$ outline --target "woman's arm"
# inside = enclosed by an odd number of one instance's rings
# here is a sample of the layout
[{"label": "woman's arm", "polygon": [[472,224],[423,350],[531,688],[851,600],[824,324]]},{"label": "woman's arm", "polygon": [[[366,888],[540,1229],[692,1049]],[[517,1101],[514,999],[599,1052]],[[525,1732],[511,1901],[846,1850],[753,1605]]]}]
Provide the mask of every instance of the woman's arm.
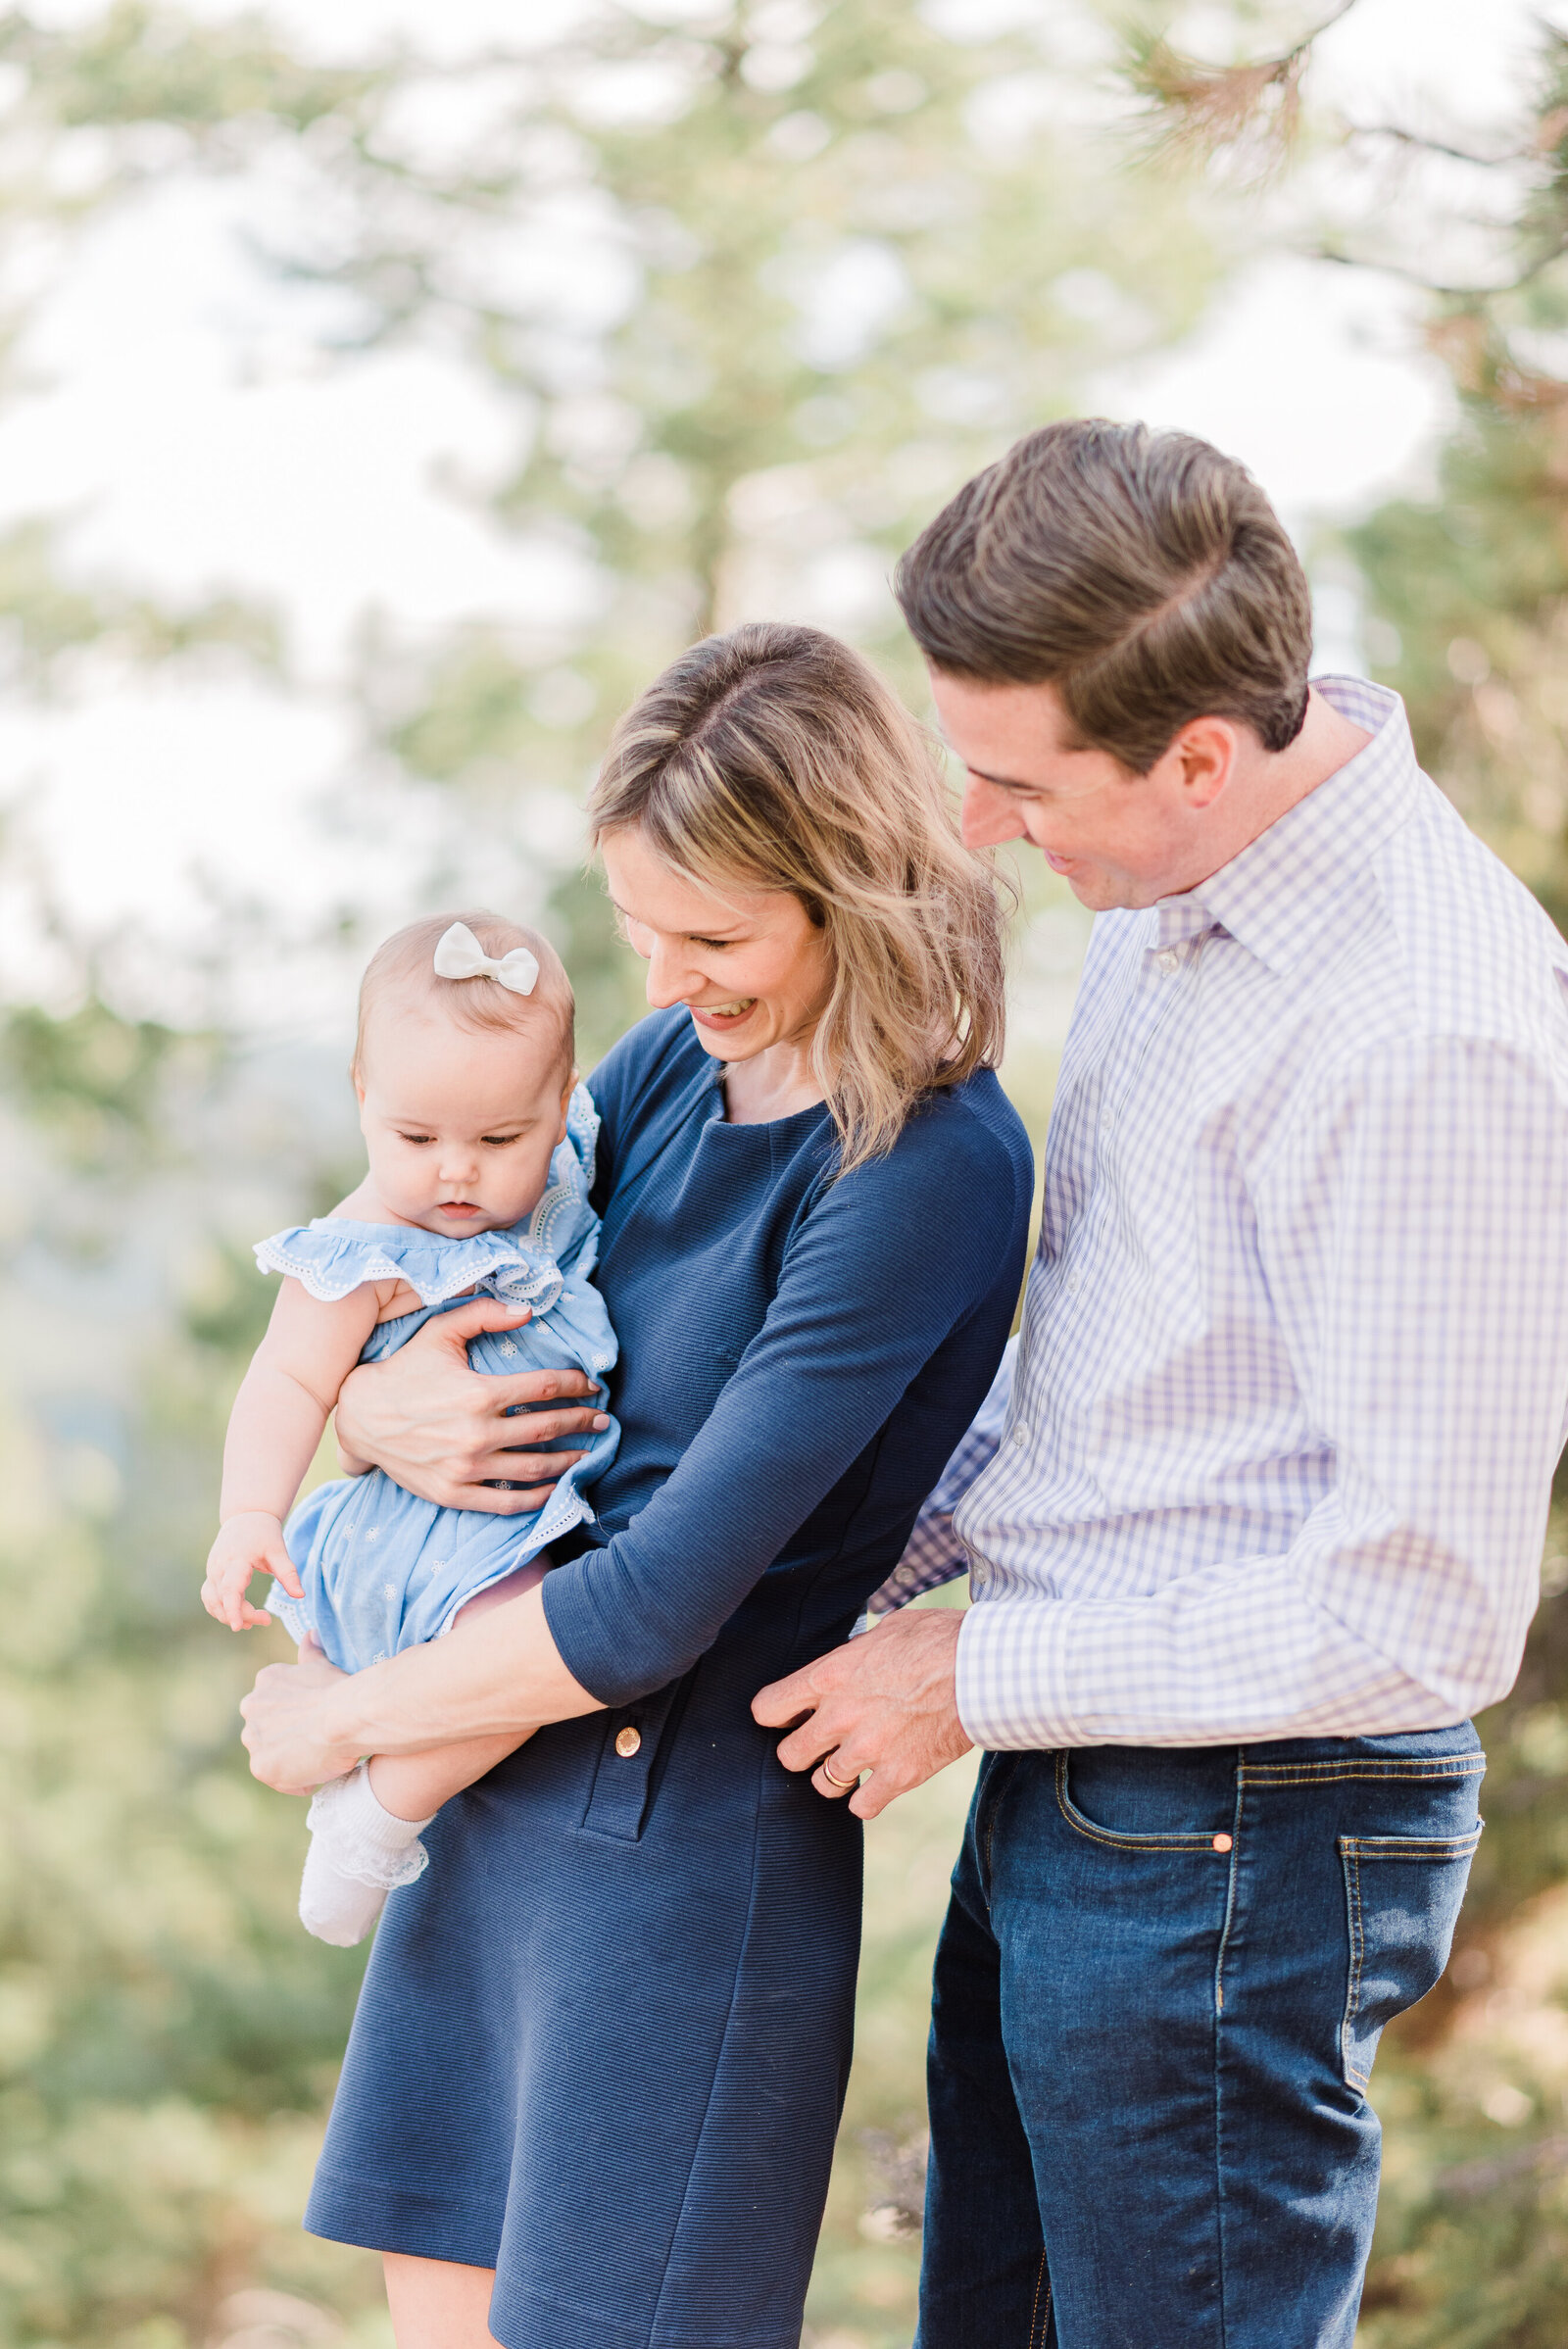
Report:
[{"label": "woman's arm", "polygon": [[[910,1415],[904,1434],[929,1450],[931,1482],[983,1398],[1005,1340],[1023,1269],[1033,1167],[1020,1127],[1012,1138],[957,1101],[916,1117],[895,1154],[861,1167],[824,1193],[793,1239],[769,1312],[709,1417],[662,1487],[622,1532],[549,1575],[542,1605],[566,1670],[606,1704],[625,1703],[675,1679],[711,1644],[725,1621],[901,1406]],[[973,1337],[940,1379],[921,1379],[932,1356],[962,1324]]]},{"label": "woman's arm", "polygon": [[622,1535],[552,1571],[540,1589],[496,1610],[481,1623],[339,1683],[315,1665],[264,1671],[245,1708],[253,1771],[289,1791],[345,1769],[364,1752],[420,1750],[472,1735],[512,1732],[622,1702],[675,1679],[712,1640],[728,1616],[898,1406],[945,1337],[972,1314],[986,1319],[987,1339],[973,1392],[945,1397],[949,1418],[933,1435],[933,1460],[945,1459],[980,1402],[1004,1342],[1023,1266],[1031,1170],[973,1125],[948,1118],[905,1157],[864,1167],[827,1192],[795,1241],[767,1320],[676,1470]]},{"label": "woman's arm", "polygon": [[308,1653],[298,1665],[266,1667],[241,1707],[254,1775],[283,1792],[301,1793],[352,1768],[363,1755],[416,1753],[484,1735],[520,1736],[536,1725],[601,1710],[600,1703],[566,1671],[543,1614],[539,1587],[441,1638],[350,1676],[336,1671],[318,1650]]}]

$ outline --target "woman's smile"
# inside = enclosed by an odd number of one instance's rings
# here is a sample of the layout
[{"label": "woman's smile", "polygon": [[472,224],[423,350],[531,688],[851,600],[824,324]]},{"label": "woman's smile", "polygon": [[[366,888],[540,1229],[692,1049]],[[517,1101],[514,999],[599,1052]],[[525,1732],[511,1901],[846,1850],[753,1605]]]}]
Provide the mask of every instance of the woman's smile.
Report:
[{"label": "woman's smile", "polygon": [[732,1030],[748,1018],[755,1009],[759,999],[752,997],[725,1003],[710,1005],[688,1004],[692,1017],[699,1025],[723,1030]]}]

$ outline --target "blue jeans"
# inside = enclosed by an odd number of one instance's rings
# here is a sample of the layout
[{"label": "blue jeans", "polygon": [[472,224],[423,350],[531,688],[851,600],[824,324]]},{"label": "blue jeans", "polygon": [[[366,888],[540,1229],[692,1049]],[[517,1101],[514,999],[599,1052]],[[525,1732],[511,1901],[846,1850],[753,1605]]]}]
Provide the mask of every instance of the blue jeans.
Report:
[{"label": "blue jeans", "polygon": [[985,1756],[937,1956],[929,2078],[932,2135],[918,2349],[1350,2349],[1376,2204],[1381,2130],[1364,2093],[1383,2025],[1420,1998],[1443,1973],[1481,1826],[1476,1805],[1484,1759],[1473,1727],[1429,1733],[1193,1749],[1109,1747]]}]

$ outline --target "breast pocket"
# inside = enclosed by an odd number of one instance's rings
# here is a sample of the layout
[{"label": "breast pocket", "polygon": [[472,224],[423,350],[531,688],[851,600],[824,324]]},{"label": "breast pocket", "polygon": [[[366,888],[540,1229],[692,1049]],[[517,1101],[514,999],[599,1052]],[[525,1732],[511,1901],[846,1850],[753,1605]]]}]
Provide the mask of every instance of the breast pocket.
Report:
[{"label": "breast pocket", "polygon": [[1365,2091],[1383,2029],[1394,2017],[1414,2005],[1435,1985],[1446,1966],[1473,1857],[1485,1824],[1478,1820],[1470,1830],[1444,1837],[1341,1835],[1339,1842],[1346,1886],[1349,1948],[1348,1985],[1341,2037],[1344,2078],[1353,2089]]}]

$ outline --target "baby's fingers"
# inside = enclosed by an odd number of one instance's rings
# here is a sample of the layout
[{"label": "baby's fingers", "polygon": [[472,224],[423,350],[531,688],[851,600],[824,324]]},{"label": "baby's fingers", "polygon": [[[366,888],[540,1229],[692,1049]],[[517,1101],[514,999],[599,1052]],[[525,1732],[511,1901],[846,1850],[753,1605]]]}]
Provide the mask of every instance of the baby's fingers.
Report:
[{"label": "baby's fingers", "polygon": [[265,1568],[281,1586],[288,1594],[297,1599],[303,1599],[303,1588],[296,1568],[284,1544],[279,1542],[267,1545],[260,1562]]},{"label": "baby's fingers", "polygon": [[201,1597],[205,1608],[216,1619],[236,1630],[246,1627],[247,1604],[241,1590],[209,1578],[202,1585]]}]

